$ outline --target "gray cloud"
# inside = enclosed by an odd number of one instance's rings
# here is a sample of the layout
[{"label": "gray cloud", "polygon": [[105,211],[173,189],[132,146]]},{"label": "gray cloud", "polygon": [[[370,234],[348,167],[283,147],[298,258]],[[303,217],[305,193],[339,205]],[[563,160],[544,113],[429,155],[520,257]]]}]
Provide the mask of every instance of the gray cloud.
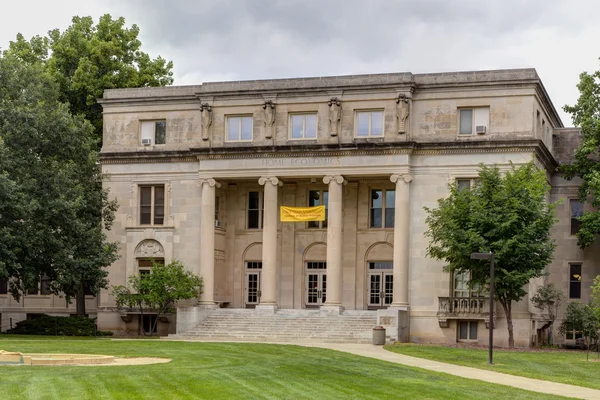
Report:
[{"label": "gray cloud", "polygon": [[[600,52],[589,47],[600,34],[595,18],[600,10],[600,3],[578,0],[313,0],[146,0],[77,2],[73,0],[56,0],[69,5],[61,8],[72,14],[97,16],[108,11],[114,16],[124,16],[129,24],[135,23],[140,26],[143,49],[153,56],[160,55],[175,62],[175,84],[195,84],[204,81],[386,72],[391,71],[430,72],[458,70],[537,67],[557,107],[575,101],[577,76],[583,70],[595,69]],[[45,26],[64,28],[67,20],[64,10],[59,17],[51,6],[41,20]],[[0,37],[0,46],[4,46],[14,35],[9,38]],[[45,34],[46,27],[34,33]],[[33,24],[24,20],[22,26]]]}]

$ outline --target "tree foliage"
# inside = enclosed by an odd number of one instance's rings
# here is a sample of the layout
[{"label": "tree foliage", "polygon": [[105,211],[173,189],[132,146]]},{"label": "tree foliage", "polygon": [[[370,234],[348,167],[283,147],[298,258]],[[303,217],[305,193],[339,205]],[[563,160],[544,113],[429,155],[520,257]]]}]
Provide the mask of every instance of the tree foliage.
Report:
[{"label": "tree foliage", "polygon": [[28,64],[41,64],[59,85],[60,100],[70,105],[70,110],[73,115],[83,115],[94,127],[96,138],[101,142],[102,128],[102,110],[96,99],[102,98],[104,89],[170,85],[173,81],[172,74],[173,63],[159,56],[152,60],[147,53],[140,50],[139,29],[135,24],[128,28],[124,18],[113,19],[110,14],[102,15],[96,25],[91,17],[73,17],[71,25],[63,32],[57,29],[49,31],[47,37],[35,36],[28,40],[20,34],[11,42],[6,53]]},{"label": "tree foliage", "polygon": [[531,298],[531,300],[534,306],[539,309],[546,319],[552,323],[555,321],[559,310],[564,300],[564,293],[553,284],[552,283],[539,287],[536,292]]},{"label": "tree foliage", "polygon": [[[142,276],[133,275],[128,278],[128,286],[113,286],[113,292],[118,308],[126,307],[139,310],[140,314],[155,312],[158,317],[170,311],[177,301],[198,297],[202,294],[203,283],[202,279],[190,271],[186,270],[183,264],[176,260],[166,265],[152,261],[152,267],[149,273]],[[151,331],[156,332],[156,321]]]},{"label": "tree foliage", "polygon": [[580,95],[576,104],[572,106],[565,106],[564,110],[572,114],[573,123],[581,128],[582,140],[574,155],[573,163],[561,167],[565,177],[569,179],[576,177],[582,178],[582,183],[579,189],[579,197],[582,202],[590,202],[596,211],[586,211],[580,219],[581,223],[577,236],[579,246],[584,249],[593,243],[596,235],[600,233],[600,192],[600,70],[593,73],[584,72],[580,76],[580,81],[577,86],[580,91]]},{"label": "tree foliage", "polygon": [[[60,94],[57,83],[42,65],[26,63],[8,54],[0,58],[0,275],[10,277],[10,292],[16,299],[27,288],[37,283],[42,275],[53,281],[52,290],[66,295],[67,299],[83,295],[83,288],[90,285],[96,290],[107,285],[105,268],[116,259],[117,244],[107,242],[103,229],[110,228],[117,202],[108,200],[108,193],[102,189],[100,171],[92,126],[81,117],[72,117],[68,106],[60,102]],[[78,302],[78,314],[85,314],[84,302]]]},{"label": "tree foliage", "polygon": [[573,301],[568,304],[564,318],[559,327],[559,333],[564,335],[568,332],[579,332],[582,334],[586,348],[589,354],[590,345],[598,340],[600,327],[598,319],[592,307],[577,301]]},{"label": "tree foliage", "polygon": [[505,311],[509,334],[509,346],[514,347],[511,306],[512,302],[521,300],[526,294],[524,287],[532,278],[543,276],[545,266],[551,261],[555,245],[551,237],[550,231],[555,221],[553,204],[547,204],[546,199],[549,188],[544,172],[537,169],[532,161],[518,168],[513,166],[504,176],[497,166],[480,166],[479,179],[471,190],[459,190],[458,185],[449,185],[450,196],[439,200],[437,209],[424,208],[427,214],[426,222],[429,228],[425,235],[431,239],[426,253],[433,258],[447,262],[445,269],[450,272],[469,272],[471,277],[470,285],[489,286],[489,260],[471,260],[470,255],[475,252],[493,252],[495,259],[495,299],[499,301]]}]

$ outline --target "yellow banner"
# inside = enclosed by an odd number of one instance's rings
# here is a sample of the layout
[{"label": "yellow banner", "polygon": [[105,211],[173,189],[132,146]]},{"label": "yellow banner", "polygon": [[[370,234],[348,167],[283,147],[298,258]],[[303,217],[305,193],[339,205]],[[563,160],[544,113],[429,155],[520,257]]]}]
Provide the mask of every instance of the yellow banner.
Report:
[{"label": "yellow banner", "polygon": [[283,222],[293,222],[316,221],[325,221],[325,206],[305,207],[292,207],[280,206],[280,220]]}]

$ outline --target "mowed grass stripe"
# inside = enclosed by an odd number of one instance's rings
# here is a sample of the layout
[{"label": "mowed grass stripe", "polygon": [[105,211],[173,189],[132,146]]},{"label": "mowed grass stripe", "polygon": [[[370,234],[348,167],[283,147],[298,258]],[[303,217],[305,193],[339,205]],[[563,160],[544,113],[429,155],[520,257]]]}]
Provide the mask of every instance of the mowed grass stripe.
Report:
[{"label": "mowed grass stripe", "polygon": [[526,399],[551,399],[555,397],[418,369],[330,350],[306,347],[240,343],[195,343],[156,341],[60,340],[18,340],[13,337],[5,341],[0,334],[0,348],[12,351],[35,352],[44,351],[173,358],[171,363],[140,366],[102,367],[3,367],[0,371],[0,386],[8,396],[2,396],[2,400],[51,398],[64,399],[329,399],[400,399],[404,398],[467,399],[495,398]]},{"label": "mowed grass stripe", "polygon": [[[454,348],[443,346],[433,345],[397,344],[385,346],[387,350],[407,355],[453,364],[495,371],[515,375],[596,389],[600,389],[600,362],[586,361],[586,353],[579,351],[504,351],[500,349],[494,349],[494,366],[488,365],[488,349],[460,348]],[[596,353],[590,353],[590,361],[597,358]]]}]

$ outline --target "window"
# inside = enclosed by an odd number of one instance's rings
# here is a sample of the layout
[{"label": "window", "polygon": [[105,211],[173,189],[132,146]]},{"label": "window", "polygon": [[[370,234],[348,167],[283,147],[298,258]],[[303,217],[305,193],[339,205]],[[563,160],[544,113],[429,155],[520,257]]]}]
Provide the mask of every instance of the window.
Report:
[{"label": "window", "polygon": [[249,191],[248,194],[247,222],[247,229],[262,229],[263,218],[264,204],[263,192],[255,191]]},{"label": "window", "polygon": [[310,207],[324,205],[326,210],[325,213],[325,221],[309,221],[307,225],[308,228],[327,228],[328,206],[328,190],[309,190],[308,205]]},{"label": "window", "polygon": [[44,275],[36,281],[31,283],[28,287],[25,288],[27,295],[48,295],[52,294],[51,286],[51,282],[50,278]]},{"label": "window", "polygon": [[84,296],[95,296],[94,291],[94,287],[89,283],[85,283],[84,286]]},{"label": "window", "polygon": [[306,268],[309,270],[326,270],[326,267],[327,263],[325,262],[307,262],[306,264]]},{"label": "window", "polygon": [[219,196],[215,196],[215,227],[220,228],[222,228],[221,209],[221,200]]},{"label": "window", "polygon": [[580,200],[574,199],[569,200],[570,205],[571,217],[570,229],[571,235],[576,235],[580,229],[581,221],[578,219],[583,216],[583,205]]},{"label": "window", "polygon": [[[138,272],[141,278],[143,279],[146,275],[150,274],[152,267],[152,260],[150,259],[139,259],[138,262]],[[164,259],[160,258],[161,259],[154,259],[154,263],[164,265]]]},{"label": "window", "polygon": [[228,128],[227,141],[251,141],[253,137],[253,116],[237,116],[233,117],[227,117]]},{"label": "window", "polygon": [[477,179],[465,178],[457,178],[456,180],[456,184],[459,190],[459,191],[468,190],[469,190],[474,187],[476,180]]},{"label": "window", "polygon": [[290,115],[291,139],[315,139],[317,135],[317,113],[313,114],[300,114]]},{"label": "window", "polygon": [[478,297],[483,296],[482,289],[480,284],[475,284],[469,289],[469,284],[471,276],[469,271],[464,271],[462,272],[455,272],[453,280],[454,284],[453,291],[453,297]]},{"label": "window", "polygon": [[166,121],[162,120],[163,121],[142,121],[141,126],[141,130],[142,144],[144,144],[145,140],[149,140],[151,144],[157,145],[161,145],[166,143]]},{"label": "window", "polygon": [[371,270],[392,270],[393,268],[393,262],[389,261],[383,261],[381,262],[370,262],[368,263],[370,271]]},{"label": "window", "polygon": [[394,227],[395,213],[395,190],[389,189],[373,189],[371,192],[370,215],[370,228],[390,228]]},{"label": "window", "polygon": [[145,314],[144,316],[140,315],[141,320],[142,324],[141,323],[144,334],[152,335],[157,332],[156,331],[157,325],[157,315],[149,315]]},{"label": "window", "polygon": [[570,264],[569,296],[570,299],[581,299],[581,291],[582,269],[582,264]]},{"label": "window", "polygon": [[489,107],[478,107],[480,108],[462,109],[459,110],[459,134],[464,135],[470,135],[477,132],[481,133],[485,133],[489,124]]},{"label": "window", "polygon": [[367,112],[356,112],[356,137],[379,137],[383,136],[383,111],[371,111]]},{"label": "window", "polygon": [[578,331],[570,330],[566,332],[566,339],[569,340],[582,340],[583,338],[583,333],[582,331]]},{"label": "window", "polygon": [[249,261],[251,262],[247,262],[246,265],[247,269],[255,270],[259,270],[262,269],[262,262],[258,261]]},{"label": "window", "polygon": [[9,293],[8,292],[8,278],[0,277],[0,295]]},{"label": "window", "polygon": [[458,321],[458,326],[459,330],[458,337],[459,340],[464,340],[468,341],[469,340],[473,341],[477,340],[477,329],[478,321]]},{"label": "window", "polygon": [[165,205],[165,193],[163,185],[155,185],[151,186],[140,186],[140,225],[164,225]]}]

